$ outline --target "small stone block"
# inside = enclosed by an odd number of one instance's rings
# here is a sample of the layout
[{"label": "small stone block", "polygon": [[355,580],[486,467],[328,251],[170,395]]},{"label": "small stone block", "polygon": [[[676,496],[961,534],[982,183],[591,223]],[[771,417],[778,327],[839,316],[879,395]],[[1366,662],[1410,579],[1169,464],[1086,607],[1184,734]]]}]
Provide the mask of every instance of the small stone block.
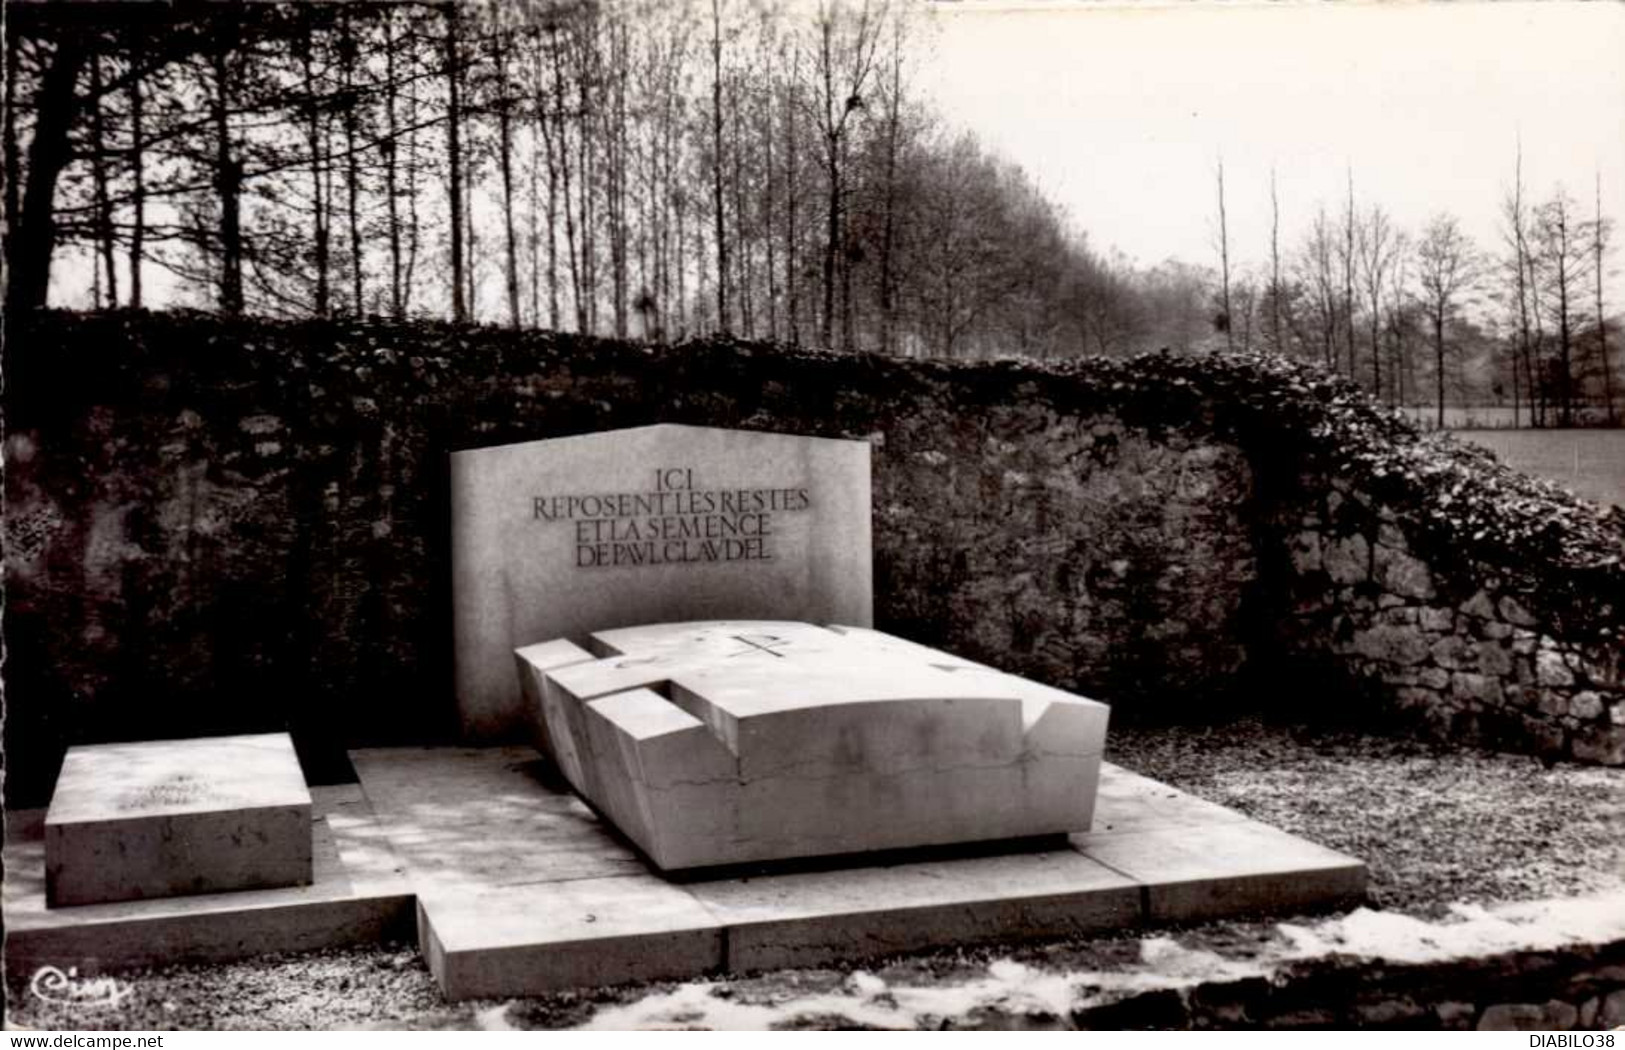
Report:
[{"label": "small stone block", "polygon": [[312,881],[311,798],[288,734],[256,735],[84,746],[68,750],[45,822],[47,902],[56,907],[237,890],[309,885]]},{"label": "small stone block", "polygon": [[722,925],[686,891],[653,876],[633,875],[422,893],[419,899],[420,948],[443,994],[450,1000],[535,995],[570,988],[693,976],[719,971],[724,963]]}]

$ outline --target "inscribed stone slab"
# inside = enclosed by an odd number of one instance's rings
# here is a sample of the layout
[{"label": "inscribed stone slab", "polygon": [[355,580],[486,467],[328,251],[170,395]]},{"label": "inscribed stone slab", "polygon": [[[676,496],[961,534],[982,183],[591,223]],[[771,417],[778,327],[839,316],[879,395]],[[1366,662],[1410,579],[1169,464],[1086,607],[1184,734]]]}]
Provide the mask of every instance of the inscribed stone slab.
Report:
[{"label": "inscribed stone slab", "polygon": [[522,697],[511,653],[520,647],[556,638],[579,640],[592,631],[638,624],[723,617],[808,620],[868,626],[872,621],[870,454],[865,442],[666,424],[463,451],[451,455],[451,473],[456,687],[462,728],[470,740],[517,739],[524,727]]}]

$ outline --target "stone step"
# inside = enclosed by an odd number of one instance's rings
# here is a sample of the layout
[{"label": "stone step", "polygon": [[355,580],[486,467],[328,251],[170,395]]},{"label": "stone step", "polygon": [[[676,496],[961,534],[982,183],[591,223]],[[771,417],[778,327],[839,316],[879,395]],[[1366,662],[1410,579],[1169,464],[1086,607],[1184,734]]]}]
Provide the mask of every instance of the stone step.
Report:
[{"label": "stone step", "polygon": [[847,961],[944,946],[1078,935],[1235,915],[1312,911],[1360,899],[1367,875],[1364,863],[1105,762],[1092,831],[1024,843],[761,866],[676,878],[661,875],[523,747],[479,749],[373,749],[351,755],[384,834],[402,858],[418,896],[419,943],[442,992],[450,999],[541,994],[566,988]]},{"label": "stone step", "polygon": [[413,936],[414,900],[400,863],[377,828],[359,785],[312,788],[312,880],[309,885],[144,899],[68,907],[46,906],[43,810],[8,812],[4,861],[5,962],[9,973],[24,978],[45,966],[91,974],[158,964],[229,961],[275,952],[309,951]]}]

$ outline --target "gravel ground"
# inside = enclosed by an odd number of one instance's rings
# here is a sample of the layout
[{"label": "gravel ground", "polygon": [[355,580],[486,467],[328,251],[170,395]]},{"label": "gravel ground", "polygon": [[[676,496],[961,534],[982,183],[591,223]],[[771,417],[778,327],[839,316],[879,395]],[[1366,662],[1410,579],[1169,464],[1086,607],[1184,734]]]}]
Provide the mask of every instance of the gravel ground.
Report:
[{"label": "gravel ground", "polygon": [[[13,977],[7,983],[11,1023],[46,1029],[355,1028],[555,1028],[652,1016],[664,1025],[717,1023],[717,1016],[784,1027],[854,1027],[866,1024],[852,1003],[886,1004],[894,987],[927,996],[931,1024],[1020,1026],[1029,1014],[989,1014],[985,1003],[1002,987],[1075,989],[1078,974],[1125,973],[1145,967],[1149,944],[1162,945],[1164,971],[1195,958],[1243,967],[1279,939],[1273,920],[1238,920],[1077,941],[946,950],[869,963],[865,968],[783,971],[704,983],[593,990],[522,1001],[445,1005],[413,946],[397,945],[265,959],[223,966],[179,966],[120,974],[129,993],[115,1009],[43,1006]],[[1371,905],[1424,918],[1440,918],[1453,902],[1487,903],[1564,896],[1625,887],[1625,771],[1561,765],[1549,769],[1530,758],[1475,751],[1443,751],[1410,741],[1323,730],[1292,729],[1249,720],[1212,728],[1113,728],[1110,745],[1112,761],[1368,861],[1371,873]],[[688,1008],[698,996],[705,1009]]]},{"label": "gravel ground", "polygon": [[1625,770],[1562,764],[1549,768],[1531,757],[1470,750],[1447,750],[1409,740],[1333,731],[1282,727],[1249,720],[1212,728],[1113,729],[1109,741],[1111,761],[1368,862],[1372,905],[1435,918],[1451,902],[1495,902],[1563,896],[1618,887],[1625,882]]}]

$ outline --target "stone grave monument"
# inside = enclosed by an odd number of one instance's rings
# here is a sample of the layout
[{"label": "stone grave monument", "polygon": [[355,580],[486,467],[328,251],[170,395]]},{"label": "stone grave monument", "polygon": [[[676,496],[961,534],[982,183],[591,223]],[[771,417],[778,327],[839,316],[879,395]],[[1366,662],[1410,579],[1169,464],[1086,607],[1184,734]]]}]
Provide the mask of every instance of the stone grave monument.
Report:
[{"label": "stone grave monument", "polygon": [[665,870],[963,842],[1034,837],[1089,829],[1110,709],[1104,705],[871,630],[781,622],[710,621],[593,632],[587,650],[563,638],[517,651],[539,745],[575,788]]},{"label": "stone grave monument", "polygon": [[464,728],[474,740],[528,734],[574,787],[663,870],[1067,833],[1088,829],[1105,736],[1106,706],[871,631],[869,452],[867,443],[674,425],[661,425],[454,453],[452,465],[454,581],[458,697]]}]

